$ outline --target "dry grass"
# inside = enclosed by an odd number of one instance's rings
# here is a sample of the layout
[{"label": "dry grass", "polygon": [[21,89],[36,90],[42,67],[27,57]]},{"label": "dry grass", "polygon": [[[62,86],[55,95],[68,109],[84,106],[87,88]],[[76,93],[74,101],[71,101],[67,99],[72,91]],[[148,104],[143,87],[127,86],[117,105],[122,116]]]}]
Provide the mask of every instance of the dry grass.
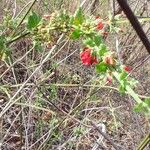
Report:
[{"label": "dry grass", "polygon": [[[79,58],[80,46],[80,42],[69,41],[63,38],[59,47],[51,53],[49,58],[44,62],[44,58],[51,52],[47,49],[44,49],[43,53],[39,53],[31,47],[30,39],[22,39],[10,45],[12,52],[12,61],[8,62],[0,62],[0,109],[2,113],[5,107],[6,110],[0,119],[0,149],[5,150],[18,150],[22,149],[27,150],[95,150],[113,150],[112,141],[119,149],[130,150],[134,150],[142,139],[149,131],[149,120],[142,115],[133,112],[133,107],[134,103],[131,97],[127,95],[120,95],[119,92],[112,87],[103,85],[95,86],[101,83],[93,67],[86,67],[82,65]],[[129,24],[123,26],[127,32],[121,35],[111,35],[106,39],[106,43],[114,50],[116,49],[116,40],[119,40],[121,52],[120,56],[123,62],[135,67],[148,56],[147,52]],[[71,0],[59,0],[55,1],[41,0],[34,5],[33,9],[42,15],[55,11],[53,10],[66,8],[73,14],[77,8],[78,2]],[[148,60],[135,69],[132,75],[139,81],[138,88],[135,90],[141,95],[150,95],[150,70],[149,66],[150,60]],[[97,2],[95,7],[92,2],[87,0],[83,7],[85,14],[100,14],[103,18],[107,19],[108,11],[112,9],[109,4],[104,0]],[[2,1],[0,8],[0,19],[2,22],[2,18],[9,10],[9,14],[15,17],[28,2],[23,0],[16,1],[11,0],[7,1]],[[137,16],[150,17],[150,2],[146,1],[144,6],[143,0],[136,1],[130,0],[132,8]],[[150,35],[149,29],[150,29],[149,22],[144,22],[143,27],[148,36]],[[97,127],[101,129],[108,139],[100,134],[91,123],[91,121],[95,123]]]}]

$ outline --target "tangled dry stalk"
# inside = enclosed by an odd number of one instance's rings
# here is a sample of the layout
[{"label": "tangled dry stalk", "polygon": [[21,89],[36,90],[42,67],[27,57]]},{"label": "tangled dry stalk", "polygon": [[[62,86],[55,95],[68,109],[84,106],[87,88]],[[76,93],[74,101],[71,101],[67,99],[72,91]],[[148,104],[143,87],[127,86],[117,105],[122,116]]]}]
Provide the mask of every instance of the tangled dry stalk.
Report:
[{"label": "tangled dry stalk", "polygon": [[[50,50],[43,46],[43,53],[38,53],[32,46],[29,38],[24,38],[10,44],[12,59],[8,62],[0,61],[0,145],[2,150],[24,149],[27,150],[35,149],[42,150],[68,150],[75,150],[117,149],[134,150],[139,144],[139,143],[149,130],[150,126],[149,119],[142,115],[136,113],[132,110],[134,103],[128,95],[120,95],[116,88],[108,85],[99,85],[99,77],[96,75],[93,67],[84,67],[79,60],[80,45],[80,41],[76,42],[70,41],[61,34],[55,45]],[[145,49],[130,25],[126,23],[121,25],[125,32],[121,35],[111,35],[106,38],[106,43],[114,50],[116,49],[121,62],[129,65],[136,69],[130,74],[139,81],[137,90],[140,95],[150,96],[150,70],[149,65],[150,61]],[[11,1],[4,1],[0,7],[0,21],[2,22],[3,16],[11,14],[10,16],[14,19],[24,16],[31,3],[35,5],[31,8],[42,15],[50,13],[57,9],[67,9],[73,14],[77,8],[79,1],[65,0],[50,1],[46,0],[40,0],[34,4],[30,1],[27,2],[23,0],[17,1],[9,0]],[[114,11],[107,0],[98,1],[96,0],[91,1],[85,0],[80,3],[86,14],[98,14],[107,20],[108,14],[108,10]],[[137,0],[139,1],[129,0],[131,6],[137,17],[150,17],[150,2],[147,0]],[[150,25],[148,21],[141,24],[148,37],[150,36]],[[122,13],[120,8],[115,3],[115,13]],[[145,148],[149,149],[149,145]]]}]

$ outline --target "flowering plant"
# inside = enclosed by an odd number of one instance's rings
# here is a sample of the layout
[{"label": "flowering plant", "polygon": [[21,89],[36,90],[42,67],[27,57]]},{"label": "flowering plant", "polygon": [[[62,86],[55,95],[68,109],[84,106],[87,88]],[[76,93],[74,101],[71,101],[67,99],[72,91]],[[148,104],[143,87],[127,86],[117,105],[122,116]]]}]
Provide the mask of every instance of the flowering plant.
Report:
[{"label": "flowering plant", "polygon": [[[109,33],[104,30],[105,26],[108,25],[110,26],[110,32],[115,31],[119,33],[120,29],[112,25],[111,21],[105,22],[98,16],[92,16],[88,17],[84,15],[80,7],[73,17],[65,11],[55,12],[50,15],[44,15],[42,18],[35,13],[34,12],[29,16],[27,20],[26,29],[27,33],[23,34],[26,36],[30,36],[33,40],[34,47],[40,51],[42,46],[46,46],[47,48],[51,48],[54,44],[59,35],[63,33],[69,38],[73,40],[78,40],[78,39],[82,40],[83,46],[81,49],[80,55],[81,61],[84,65],[88,66],[95,65],[96,71],[99,75],[103,76],[103,77],[110,85],[114,82],[119,82],[119,89],[121,93],[127,93],[131,95],[137,103],[135,109],[137,112],[142,111],[147,114],[150,114],[150,98],[143,100],[132,90],[132,81],[129,77],[129,73],[132,69],[130,67],[125,65],[121,65],[115,56],[115,52],[111,51],[105,43],[104,36],[106,37]],[[14,39],[7,41],[6,38],[1,36],[0,38],[1,48],[3,53],[7,54],[6,45],[16,40]],[[0,51],[0,57],[2,55]]]},{"label": "flowering plant", "polygon": [[97,64],[98,62],[96,56],[93,56],[92,54],[92,50],[89,48],[84,48],[83,52],[80,53],[81,60],[84,65],[88,65]]}]

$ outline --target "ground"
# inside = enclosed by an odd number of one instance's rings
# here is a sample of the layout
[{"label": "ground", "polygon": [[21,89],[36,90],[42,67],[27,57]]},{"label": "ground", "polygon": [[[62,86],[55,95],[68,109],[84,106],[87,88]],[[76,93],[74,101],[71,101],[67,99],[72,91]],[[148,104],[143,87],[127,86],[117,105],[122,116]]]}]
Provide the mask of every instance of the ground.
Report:
[{"label": "ground", "polygon": [[[81,63],[79,55],[81,46],[80,41],[75,42],[64,39],[61,45],[56,52],[54,52],[50,58],[28,82],[22,89],[14,100],[18,99],[3,115],[0,121],[0,145],[2,150],[15,150],[23,149],[28,150],[32,149],[45,150],[107,150],[114,150],[113,142],[118,149],[133,150],[137,148],[141,141],[150,131],[149,118],[139,113],[135,113],[133,109],[135,102],[130,96],[121,94],[112,87],[117,87],[116,82],[112,85],[103,85],[95,71],[94,66],[85,66]],[[11,49],[12,63],[0,62],[0,106],[1,112],[7,104],[9,100],[25,82],[32,73],[40,64],[50,50],[45,48],[43,52],[39,53],[36,49],[31,49],[31,42],[29,38],[23,38],[10,45]],[[139,95],[146,96],[150,96],[150,62],[149,55],[130,24],[122,24],[123,34],[112,34],[107,37],[105,41],[113,51],[116,51],[116,41],[119,41],[120,54],[117,52],[123,63],[135,68],[131,76],[138,81],[138,86],[134,89]],[[33,10],[42,15],[51,13],[57,9],[68,9],[73,14],[77,8],[79,2],[62,0],[52,1],[41,0],[34,5]],[[112,11],[112,6],[106,0],[100,1],[92,1],[87,0],[83,7],[85,14],[92,15],[98,15],[107,20],[108,16],[108,10]],[[7,12],[15,17],[28,2],[22,0],[16,1],[11,0],[9,1],[3,1],[0,7],[0,17],[1,23],[3,17]],[[137,0],[139,1],[129,0],[130,5],[135,14],[138,18],[143,17],[150,17],[150,1]],[[142,26],[148,37],[150,37],[150,23],[148,22],[142,22]],[[117,12],[125,16],[116,4]],[[97,128],[103,131],[104,136],[99,132]],[[144,148],[148,150],[150,145]],[[96,124],[96,129],[92,123]]]}]

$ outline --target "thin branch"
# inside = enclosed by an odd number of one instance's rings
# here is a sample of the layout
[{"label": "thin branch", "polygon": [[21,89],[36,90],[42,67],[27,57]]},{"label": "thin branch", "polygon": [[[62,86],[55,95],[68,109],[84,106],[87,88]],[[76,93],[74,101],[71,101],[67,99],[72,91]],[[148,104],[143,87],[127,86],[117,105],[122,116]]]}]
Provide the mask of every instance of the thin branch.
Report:
[{"label": "thin branch", "polygon": [[134,14],[126,1],[127,0],[117,0],[119,4],[129,20],[131,24],[135,30],[139,37],[143,43],[143,44],[146,48],[149,54],[150,54],[150,44],[149,40],[144,32],[144,31],[141,26],[138,20]]},{"label": "thin branch", "polygon": [[108,135],[101,131],[102,130],[98,127],[97,126],[96,124],[91,121],[92,122],[90,122],[93,127],[107,140],[108,140],[113,147],[117,150],[120,150],[120,147],[122,150],[122,147],[116,145],[112,139],[110,139],[110,137]]},{"label": "thin branch", "polygon": [[0,114],[0,118],[4,115],[7,110],[9,110],[9,109],[12,105],[18,101],[19,100],[15,99],[16,97],[21,91],[24,87],[30,80],[34,75],[34,74],[38,72],[42,66],[47,60],[51,55],[53,51],[57,49],[61,41],[64,37],[64,34],[62,34],[58,40],[57,42],[52,48],[49,52],[47,56],[45,57],[41,63],[33,72],[28,78],[22,85],[18,90],[9,101],[3,109]]},{"label": "thin branch", "polygon": [[148,145],[146,144],[150,144],[150,132],[143,140],[140,144],[136,150],[142,150]]},{"label": "thin branch", "polygon": [[18,28],[20,26],[30,11],[36,2],[38,0],[33,0],[32,4],[31,5],[26,13],[17,26]]}]

